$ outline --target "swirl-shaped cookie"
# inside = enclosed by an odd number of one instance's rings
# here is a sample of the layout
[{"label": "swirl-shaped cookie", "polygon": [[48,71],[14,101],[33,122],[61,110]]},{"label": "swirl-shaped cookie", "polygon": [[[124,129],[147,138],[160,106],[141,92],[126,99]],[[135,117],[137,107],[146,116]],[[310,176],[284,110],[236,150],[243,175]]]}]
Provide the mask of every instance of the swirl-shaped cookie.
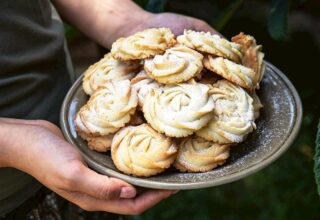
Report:
[{"label": "swirl-shaped cookie", "polygon": [[112,159],[117,169],[127,174],[138,176],[146,176],[144,177],[155,175],[162,172],[171,166],[175,159],[177,151],[177,148],[170,138],[158,133],[147,124],[143,124],[135,127],[131,126],[123,128],[117,132],[113,139],[111,150]]},{"label": "swirl-shaped cookie", "polygon": [[255,84],[255,88],[259,89],[259,84],[262,79],[265,70],[265,66],[263,62],[264,57],[264,53],[262,51],[262,46],[256,44],[256,41],[254,37],[249,35],[245,35],[245,34],[241,32],[241,33],[237,35],[232,38],[232,41],[241,45],[242,45],[242,55],[243,53],[242,64],[245,66],[254,70],[255,74],[253,81],[254,86]]},{"label": "swirl-shaped cookie", "polygon": [[231,42],[227,41],[229,40],[224,39],[217,35],[211,35],[208,31],[207,33],[203,32],[198,32],[190,30],[185,30],[183,35],[178,36],[177,39],[178,43],[199,51],[205,53],[211,54],[217,56],[223,57],[238,63],[241,63],[242,56],[241,51],[241,45]]},{"label": "swirl-shaped cookie", "polygon": [[223,164],[229,156],[230,145],[224,145],[207,141],[201,138],[197,137],[188,137],[183,140],[179,145],[178,155],[175,161],[174,166],[179,170],[183,172],[206,172],[213,169],[218,166]]},{"label": "swirl-shaped cookie", "polygon": [[255,119],[258,119],[260,115],[260,109],[264,107],[263,106],[258,95],[257,95],[255,91],[250,94],[253,100],[254,116]]},{"label": "swirl-shaped cookie", "polygon": [[254,116],[253,100],[245,90],[240,87],[233,84],[225,80],[221,80],[216,83],[210,91],[212,97],[215,103],[214,116],[207,126],[196,132],[197,136],[199,136],[207,140],[222,144],[238,143],[243,141],[248,134],[255,129]]},{"label": "swirl-shaped cookie", "polygon": [[220,57],[216,57],[209,55],[204,58],[204,66],[211,71],[236,84],[242,87],[253,91],[256,85],[254,83],[255,73],[252,69],[239,64],[237,64],[227,59]]},{"label": "swirl-shaped cookie", "polygon": [[98,136],[102,136],[116,132],[119,128],[123,127],[126,123],[130,121],[131,116],[135,111],[138,101],[137,95],[135,90],[131,89],[130,82],[129,80],[125,80],[121,81],[111,81],[105,84],[105,87],[98,90],[91,96],[87,104],[82,107],[76,115],[75,124],[78,130],[84,133],[91,135]]},{"label": "swirl-shaped cookie", "polygon": [[112,56],[116,59],[127,61],[128,60],[144,59],[152,57],[158,54],[162,54],[166,49],[172,46],[176,43],[175,37],[169,28],[151,28],[137,33],[133,35],[126,38],[120,38],[112,44],[112,48],[111,50]]},{"label": "swirl-shaped cookie", "polygon": [[110,53],[104,56],[101,60],[96,63],[92,65],[85,71],[82,85],[84,90],[86,94],[91,95],[100,87],[104,85],[107,81],[114,80],[114,81],[118,80],[132,79],[135,75],[136,71],[140,68],[140,63],[136,61],[132,61],[124,62],[117,60],[112,57]]},{"label": "swirl-shaped cookie", "polygon": [[94,150],[98,152],[106,152],[111,148],[112,140],[114,135],[113,134],[102,136],[95,136],[89,135],[80,131],[78,131],[78,133],[83,139],[87,141],[87,145],[89,149]]},{"label": "swirl-shaped cookie", "polygon": [[188,83],[183,83],[172,86],[166,86],[161,89],[152,90],[146,97],[143,107],[143,111],[145,118],[152,127],[161,133],[165,133],[167,136],[174,137],[184,137],[189,135],[203,127],[208,123],[212,116],[212,111],[214,107],[214,103],[212,97],[208,94],[209,88],[207,85],[201,84],[193,81]]},{"label": "swirl-shaped cookie", "polygon": [[162,55],[157,55],[151,59],[145,60],[144,68],[147,74],[152,78],[161,83],[166,84],[175,84],[186,81],[192,78],[201,72],[203,67],[202,62],[203,57],[201,54],[194,50],[184,46],[176,46],[169,49]]},{"label": "swirl-shaped cookie", "polygon": [[140,71],[131,81],[132,88],[135,89],[138,95],[139,107],[142,109],[145,97],[152,89],[161,87],[160,86],[160,84],[156,82],[156,81],[152,79],[146,74],[144,70]]}]

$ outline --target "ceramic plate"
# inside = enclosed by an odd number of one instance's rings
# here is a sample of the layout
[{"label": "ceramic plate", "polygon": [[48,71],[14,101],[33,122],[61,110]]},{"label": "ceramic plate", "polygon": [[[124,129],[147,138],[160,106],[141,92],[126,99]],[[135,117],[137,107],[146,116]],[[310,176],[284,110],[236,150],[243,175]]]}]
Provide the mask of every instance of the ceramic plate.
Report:
[{"label": "ceramic plate", "polygon": [[263,79],[261,83],[261,89],[257,92],[264,107],[261,112],[260,118],[256,122],[257,128],[254,132],[250,134],[246,141],[232,148],[230,157],[224,165],[206,173],[179,173],[176,169],[172,168],[161,174],[156,176],[145,178],[134,177],[122,173],[116,169],[112,161],[109,153],[98,153],[87,148],[86,144],[77,134],[75,130],[74,120],[77,110],[87,102],[88,97],[84,92],[82,88],[82,76],[77,80],[71,88],[65,98],[61,111],[61,128],[67,140],[73,145],[79,149],[89,166],[98,172],[124,180],[134,185],[148,188],[167,189],[190,189],[210,187],[227,183],[243,178],[260,170],[273,162],[289,148],[297,134],[301,123],[302,111],[302,106],[298,95],[295,89],[286,76],[279,70],[271,64],[266,61],[266,71]]}]

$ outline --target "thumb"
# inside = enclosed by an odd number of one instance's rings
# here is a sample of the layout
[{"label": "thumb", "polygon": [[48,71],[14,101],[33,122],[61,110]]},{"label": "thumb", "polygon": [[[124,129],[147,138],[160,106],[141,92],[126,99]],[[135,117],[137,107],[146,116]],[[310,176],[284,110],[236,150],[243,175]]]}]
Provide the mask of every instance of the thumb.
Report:
[{"label": "thumb", "polygon": [[90,195],[98,199],[109,200],[123,198],[129,199],[130,198],[134,198],[136,195],[136,189],[131,185],[119,179],[114,178],[99,174],[92,170],[84,166],[85,168],[81,174],[81,178],[77,187],[77,191]]}]

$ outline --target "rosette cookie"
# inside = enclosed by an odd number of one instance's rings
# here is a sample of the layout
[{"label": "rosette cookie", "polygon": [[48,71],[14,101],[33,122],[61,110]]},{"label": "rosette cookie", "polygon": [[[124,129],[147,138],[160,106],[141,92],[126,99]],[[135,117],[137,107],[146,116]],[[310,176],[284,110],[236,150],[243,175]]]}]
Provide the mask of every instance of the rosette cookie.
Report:
[{"label": "rosette cookie", "polygon": [[175,159],[177,151],[177,148],[170,138],[158,133],[147,124],[143,124],[135,127],[131,126],[123,128],[116,133],[112,142],[111,153],[114,164],[119,170],[127,174],[131,174],[137,176],[146,176],[144,177],[155,175],[162,172],[171,166]]},{"label": "rosette cookie", "polygon": [[114,58],[127,61],[128,60],[144,59],[152,57],[158,54],[162,54],[166,49],[172,46],[176,43],[175,37],[169,28],[151,28],[137,33],[133,35],[126,38],[120,38],[115,42],[112,45],[111,53]]},{"label": "rosette cookie", "polygon": [[232,38],[232,41],[242,45],[242,55],[243,53],[242,64],[245,66],[254,70],[255,74],[253,81],[254,86],[259,89],[259,84],[262,79],[265,70],[265,66],[263,62],[264,57],[264,53],[262,51],[262,46],[256,44],[256,41],[254,37],[249,35],[245,35],[245,34],[241,32],[241,33],[237,35]]},{"label": "rosette cookie", "polygon": [[259,118],[260,114],[260,109],[264,107],[263,106],[258,95],[257,95],[255,91],[250,94],[253,100],[254,116],[255,119]]},{"label": "rosette cookie", "polygon": [[87,141],[88,148],[92,150],[94,150],[98,152],[106,152],[111,148],[112,140],[114,135],[113,134],[102,136],[92,136],[85,134],[87,133],[78,132],[81,137],[85,140]]},{"label": "rosette cookie", "polygon": [[224,145],[207,141],[201,138],[197,137],[188,137],[183,140],[179,145],[178,154],[174,164],[175,167],[182,172],[206,172],[215,168],[218,166],[223,164],[229,156],[230,145]]},{"label": "rosette cookie", "polygon": [[161,87],[160,86],[160,84],[156,82],[156,81],[152,79],[146,74],[144,70],[140,71],[131,81],[132,88],[135,89],[138,95],[139,107],[142,108],[144,101],[145,97],[152,89]]},{"label": "rosette cookie", "polygon": [[175,84],[186,81],[196,76],[200,73],[203,68],[202,61],[203,55],[194,50],[184,46],[176,46],[169,49],[162,55],[157,55],[151,59],[145,60],[144,68],[147,74],[152,78],[161,83],[166,84]]},{"label": "rosette cookie", "polygon": [[253,91],[256,85],[254,83],[255,73],[252,69],[239,64],[237,64],[227,59],[220,57],[216,57],[209,55],[204,58],[204,66],[211,71],[236,84],[240,86]]},{"label": "rosette cookie", "polygon": [[178,36],[177,39],[178,43],[199,51],[203,53],[206,53],[226,58],[235,62],[240,63],[242,58],[241,49],[241,45],[231,42],[227,41],[229,40],[224,39],[217,35],[213,35],[208,32],[207,33],[203,32],[198,32],[190,30],[185,30],[183,35]]},{"label": "rosette cookie", "polygon": [[222,80],[214,84],[210,92],[215,104],[214,116],[207,126],[196,132],[197,135],[207,140],[222,144],[237,143],[242,142],[249,133],[255,129],[254,116],[253,100],[245,90],[240,87],[233,84],[225,80]]},{"label": "rosette cookie", "polygon": [[119,128],[123,127],[126,123],[130,121],[131,116],[135,111],[138,101],[137,95],[135,90],[131,89],[129,80],[125,80],[121,81],[111,81],[105,84],[106,86],[98,90],[91,96],[87,104],[82,107],[79,111],[76,116],[75,123],[78,131],[85,133],[89,135],[98,136],[102,136],[116,132]]},{"label": "rosette cookie", "polygon": [[153,89],[146,97],[143,107],[143,111],[145,118],[154,129],[171,137],[184,137],[190,135],[195,131],[200,129],[208,123],[212,116],[212,111],[214,107],[214,103],[212,97],[208,94],[209,88],[207,85],[201,84],[194,81],[187,83],[183,83],[172,86],[166,86],[161,89]]},{"label": "rosette cookie", "polygon": [[113,58],[110,53],[105,55],[102,59],[93,65],[92,65],[85,71],[82,85],[84,90],[86,94],[91,95],[100,87],[104,85],[107,82],[111,80],[121,80],[130,79],[134,77],[136,73],[140,66],[140,63],[136,61],[129,62],[125,62],[119,61]]}]

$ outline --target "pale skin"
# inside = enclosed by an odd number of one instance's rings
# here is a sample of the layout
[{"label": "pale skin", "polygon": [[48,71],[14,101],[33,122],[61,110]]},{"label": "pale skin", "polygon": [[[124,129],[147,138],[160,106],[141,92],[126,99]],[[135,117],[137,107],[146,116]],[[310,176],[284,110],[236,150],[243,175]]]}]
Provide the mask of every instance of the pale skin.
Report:
[{"label": "pale skin", "polygon": [[[167,190],[146,190],[138,195],[135,187],[121,180],[99,174],[88,168],[79,152],[65,140],[59,128],[50,122],[39,120],[24,120],[4,118],[0,118],[0,167],[13,167],[21,170],[33,176],[44,185],[61,196],[88,211],[104,211],[122,214],[140,214],[175,192]],[[189,17],[171,13],[152,14],[141,9],[130,0],[52,0],[62,17],[88,36],[106,48],[110,48],[112,44],[117,38],[129,35],[150,27],[170,27],[175,34],[181,34],[185,28],[216,33],[216,31],[203,21]]]}]

